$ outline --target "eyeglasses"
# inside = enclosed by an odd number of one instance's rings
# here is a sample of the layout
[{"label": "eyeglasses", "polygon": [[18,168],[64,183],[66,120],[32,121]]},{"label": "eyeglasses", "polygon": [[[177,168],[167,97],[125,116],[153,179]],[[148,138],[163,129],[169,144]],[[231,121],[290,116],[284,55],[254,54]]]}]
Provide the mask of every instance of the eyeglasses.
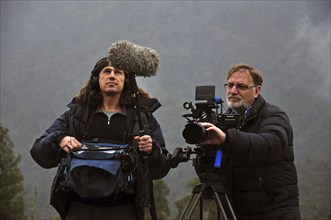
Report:
[{"label": "eyeglasses", "polygon": [[244,91],[248,89],[256,87],[256,85],[251,86],[245,85],[247,84],[237,83],[239,84],[231,83],[227,83],[223,85],[225,86],[224,87],[227,89],[231,89],[235,86],[238,90]]}]

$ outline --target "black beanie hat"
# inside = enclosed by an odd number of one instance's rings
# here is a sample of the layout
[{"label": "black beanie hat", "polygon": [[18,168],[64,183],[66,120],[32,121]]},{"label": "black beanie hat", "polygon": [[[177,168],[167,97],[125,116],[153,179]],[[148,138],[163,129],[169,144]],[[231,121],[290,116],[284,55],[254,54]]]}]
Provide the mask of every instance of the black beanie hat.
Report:
[{"label": "black beanie hat", "polygon": [[110,65],[110,63],[107,57],[104,57],[100,59],[95,65],[92,71],[91,72],[93,76],[98,76],[102,69],[105,68],[105,67]]}]

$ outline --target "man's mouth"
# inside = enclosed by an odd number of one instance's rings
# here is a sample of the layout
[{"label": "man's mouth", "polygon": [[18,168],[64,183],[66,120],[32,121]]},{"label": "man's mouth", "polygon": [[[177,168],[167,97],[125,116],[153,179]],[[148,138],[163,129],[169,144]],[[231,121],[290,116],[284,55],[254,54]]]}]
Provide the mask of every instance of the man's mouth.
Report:
[{"label": "man's mouth", "polygon": [[235,102],[237,101],[240,101],[242,99],[238,97],[234,97],[232,96],[227,98],[229,99],[227,100]]},{"label": "man's mouth", "polygon": [[106,82],[106,85],[109,86],[115,86],[118,85],[114,82]]}]

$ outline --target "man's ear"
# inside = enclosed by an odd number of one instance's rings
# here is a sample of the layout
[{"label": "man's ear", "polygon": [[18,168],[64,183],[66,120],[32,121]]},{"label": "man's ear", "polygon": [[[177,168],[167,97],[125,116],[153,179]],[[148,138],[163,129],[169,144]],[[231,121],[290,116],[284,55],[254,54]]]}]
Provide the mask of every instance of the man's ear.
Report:
[{"label": "man's ear", "polygon": [[254,97],[257,98],[260,94],[261,90],[261,86],[256,86],[255,89],[255,93]]}]

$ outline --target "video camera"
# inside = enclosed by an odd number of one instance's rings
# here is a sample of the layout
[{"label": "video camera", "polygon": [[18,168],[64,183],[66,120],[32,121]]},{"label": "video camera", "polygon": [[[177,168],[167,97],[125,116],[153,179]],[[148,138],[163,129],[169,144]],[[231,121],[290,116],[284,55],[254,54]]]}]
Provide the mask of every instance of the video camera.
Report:
[{"label": "video camera", "polygon": [[[223,101],[221,98],[215,97],[215,85],[208,85],[206,86],[197,86],[195,93],[195,100],[201,102],[195,102],[195,108],[191,102],[186,102],[182,105],[186,110],[190,110],[192,112],[181,116],[187,119],[187,123],[182,133],[182,134],[187,144],[193,144],[199,147],[204,140],[208,139],[209,135],[205,128],[198,122],[207,122],[211,123],[215,125],[224,131],[230,128],[239,128],[239,115],[233,114],[223,114]],[[171,168],[177,167],[179,162],[186,162],[189,160],[192,153],[201,154],[201,152],[206,151],[201,148],[197,149],[197,148],[193,151],[189,146],[183,149],[177,147],[169,160]],[[215,158],[215,165],[220,167],[221,152],[217,151]],[[208,151],[207,154],[211,154]]]},{"label": "video camera", "polygon": [[[194,107],[192,102],[184,102],[183,107],[187,110],[191,110],[192,113],[181,115],[188,120],[182,133],[186,143],[198,146],[192,150],[190,147],[183,148],[176,148],[173,155],[168,154],[168,162],[171,168],[177,167],[180,162],[187,162],[193,152],[196,156],[193,160],[193,165],[201,183],[196,185],[192,191],[192,196],[181,215],[180,220],[184,219],[187,212],[189,220],[200,200],[200,219],[203,219],[203,199],[212,200],[216,201],[218,213],[221,209],[222,219],[229,219],[226,217],[231,215],[231,219],[236,220],[235,215],[226,192],[231,182],[231,166],[223,166],[221,170],[223,145],[204,145],[201,147],[203,141],[209,139],[209,134],[199,122],[208,122],[213,124],[224,131],[230,128],[239,128],[239,115],[229,114],[223,114],[223,101],[219,98],[215,98],[215,86],[196,86],[195,100],[198,101],[204,100],[204,102],[197,102]],[[225,155],[224,160],[224,164],[228,164],[229,160]],[[225,202],[227,205],[225,210],[221,202]],[[221,109],[219,114],[219,108]],[[188,211],[190,206],[190,211]]]},{"label": "video camera", "polygon": [[[228,114],[223,114],[223,101],[221,98],[215,97],[215,86],[196,86],[195,101],[206,100],[206,102],[199,102],[195,103],[195,109],[193,106],[192,102],[184,102],[183,107],[188,110],[191,110],[191,114],[186,114],[182,116],[189,120],[182,133],[186,143],[199,145],[200,143],[208,138],[208,132],[198,122],[208,122],[213,124],[223,130],[230,128],[237,128],[238,124],[238,115]],[[219,107],[221,107],[221,111],[219,115],[218,111]]]}]

